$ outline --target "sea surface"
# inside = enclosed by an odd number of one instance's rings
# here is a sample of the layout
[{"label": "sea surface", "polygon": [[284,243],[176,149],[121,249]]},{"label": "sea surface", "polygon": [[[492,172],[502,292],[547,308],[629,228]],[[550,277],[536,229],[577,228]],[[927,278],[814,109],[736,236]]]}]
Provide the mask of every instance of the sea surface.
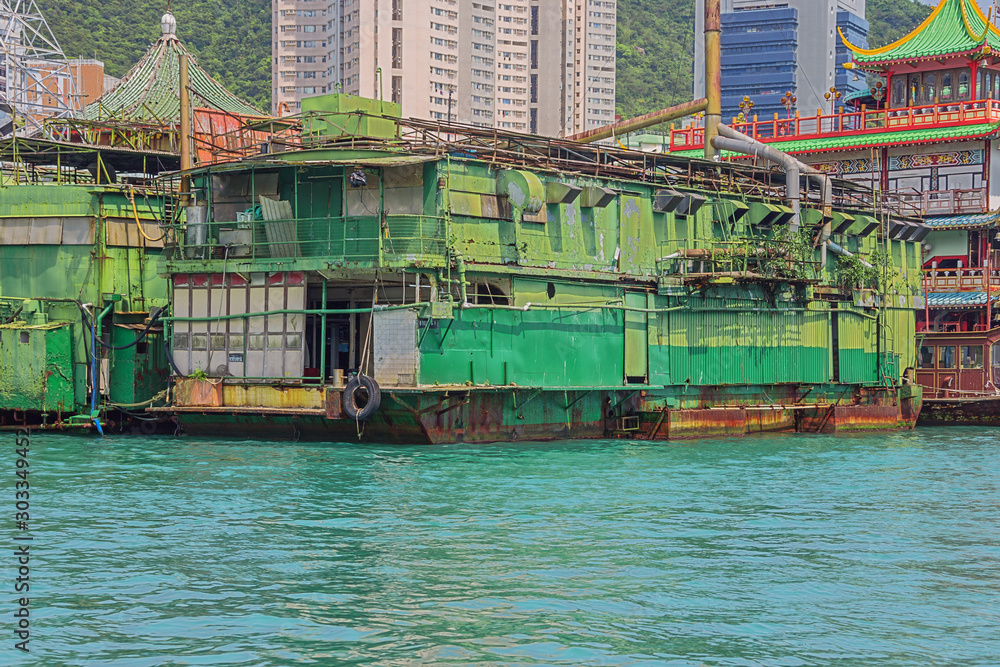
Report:
[{"label": "sea surface", "polygon": [[[35,434],[31,441],[31,653],[13,650],[14,558],[8,554],[0,565],[0,664],[63,665],[999,665],[1000,655],[1000,429],[952,428],[877,435],[752,437],[676,444],[613,441],[477,446],[407,447],[205,440],[193,438],[93,437]],[[8,460],[0,503],[14,514],[14,434],[3,432]]]}]

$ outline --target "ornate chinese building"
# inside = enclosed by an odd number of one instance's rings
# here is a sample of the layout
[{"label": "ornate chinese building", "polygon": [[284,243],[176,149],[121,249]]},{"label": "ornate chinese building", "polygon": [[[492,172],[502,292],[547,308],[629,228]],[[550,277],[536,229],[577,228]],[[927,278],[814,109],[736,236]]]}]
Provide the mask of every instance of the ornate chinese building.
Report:
[{"label": "ornate chinese building", "polygon": [[[897,197],[926,222],[927,230],[913,229],[885,213],[878,234],[911,240],[921,234],[923,279],[926,302],[917,326],[918,357],[914,362],[914,380],[925,387],[924,421],[1000,421],[1000,313],[996,312],[1000,282],[1000,238],[997,227],[1000,187],[998,140],[1000,129],[1000,33],[974,0],[942,0],[924,22],[910,34],[880,49],[862,49],[841,37],[854,56],[844,66],[869,83],[868,91],[842,99],[836,90],[829,91],[830,107],[813,112],[794,111],[789,98],[786,113],[764,118],[754,115],[742,123],[733,118],[733,127],[829,173],[874,188],[883,201]],[[670,151],[679,154],[702,152],[704,128],[692,125],[670,130]]]}]

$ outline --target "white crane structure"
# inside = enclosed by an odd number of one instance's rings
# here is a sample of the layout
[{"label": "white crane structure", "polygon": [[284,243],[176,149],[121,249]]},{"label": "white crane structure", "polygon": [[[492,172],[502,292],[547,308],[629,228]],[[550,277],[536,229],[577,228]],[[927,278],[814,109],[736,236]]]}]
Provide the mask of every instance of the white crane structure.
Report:
[{"label": "white crane structure", "polygon": [[39,133],[46,118],[64,118],[78,115],[81,105],[71,67],[34,0],[0,0],[0,136],[7,136],[16,130],[18,135],[30,136]]}]

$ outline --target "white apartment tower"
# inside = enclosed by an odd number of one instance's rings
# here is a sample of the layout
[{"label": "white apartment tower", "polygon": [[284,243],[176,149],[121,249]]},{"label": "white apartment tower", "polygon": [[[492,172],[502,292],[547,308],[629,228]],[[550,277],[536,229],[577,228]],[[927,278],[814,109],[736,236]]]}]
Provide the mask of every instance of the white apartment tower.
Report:
[{"label": "white apartment tower", "polygon": [[402,105],[404,116],[467,123],[507,130],[555,136],[571,134],[614,122],[615,98],[616,0],[279,0],[273,0],[273,112],[297,113],[302,97],[339,91],[395,101]]}]

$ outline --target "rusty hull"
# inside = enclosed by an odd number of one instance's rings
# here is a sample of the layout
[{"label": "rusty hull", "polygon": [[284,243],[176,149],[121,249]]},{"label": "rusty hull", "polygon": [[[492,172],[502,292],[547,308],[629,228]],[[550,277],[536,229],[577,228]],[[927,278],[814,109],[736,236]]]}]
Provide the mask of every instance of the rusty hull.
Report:
[{"label": "rusty hull", "polygon": [[994,397],[981,397],[961,399],[956,398],[948,399],[926,399],[918,421],[921,426],[928,425],[959,425],[1000,426],[1000,396]]},{"label": "rusty hull", "polygon": [[383,391],[381,410],[368,423],[357,423],[340,414],[338,392],[329,391],[324,409],[192,407],[172,409],[187,433],[200,436],[229,437],[264,437],[279,439],[409,444],[488,443],[501,442],[617,438],[666,441],[779,432],[826,433],[912,429],[920,410],[920,391],[903,389],[864,389],[836,403],[824,402],[781,405],[718,405],[721,401],[698,408],[672,408],[664,405],[664,398],[645,391],[605,390],[554,391],[469,388],[465,390]]}]

